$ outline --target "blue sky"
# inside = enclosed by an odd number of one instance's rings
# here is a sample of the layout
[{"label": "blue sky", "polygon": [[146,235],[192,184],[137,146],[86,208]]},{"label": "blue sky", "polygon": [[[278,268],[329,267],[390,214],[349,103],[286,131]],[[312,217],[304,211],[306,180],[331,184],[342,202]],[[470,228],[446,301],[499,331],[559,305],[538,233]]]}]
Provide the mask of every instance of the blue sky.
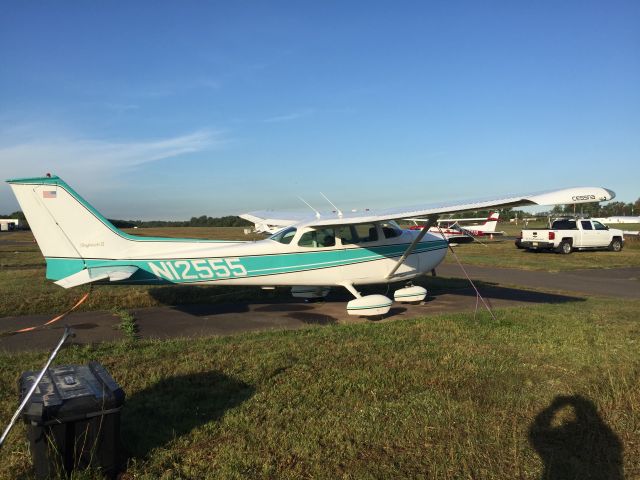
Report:
[{"label": "blue sky", "polygon": [[[341,208],[383,207],[533,191],[576,185],[597,185],[615,190],[622,201],[635,201],[640,193],[640,1],[504,2],[445,1],[435,2],[247,2],[6,2],[0,8],[0,170],[4,178],[57,173],[108,217],[134,219],[184,219],[205,214],[215,216],[268,208],[304,208],[297,196],[324,210],[320,190]],[[6,183],[0,187],[0,214],[19,208]]]}]

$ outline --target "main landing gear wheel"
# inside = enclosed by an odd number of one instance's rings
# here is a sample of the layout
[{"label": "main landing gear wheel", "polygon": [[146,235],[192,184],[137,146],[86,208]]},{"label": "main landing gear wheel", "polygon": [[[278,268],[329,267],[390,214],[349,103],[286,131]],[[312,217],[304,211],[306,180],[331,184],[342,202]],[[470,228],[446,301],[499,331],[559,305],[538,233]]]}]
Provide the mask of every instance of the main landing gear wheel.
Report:
[{"label": "main landing gear wheel", "polygon": [[394,299],[396,302],[407,303],[418,303],[422,302],[425,298],[427,294],[427,290],[420,286],[409,285],[404,288],[394,291]]}]

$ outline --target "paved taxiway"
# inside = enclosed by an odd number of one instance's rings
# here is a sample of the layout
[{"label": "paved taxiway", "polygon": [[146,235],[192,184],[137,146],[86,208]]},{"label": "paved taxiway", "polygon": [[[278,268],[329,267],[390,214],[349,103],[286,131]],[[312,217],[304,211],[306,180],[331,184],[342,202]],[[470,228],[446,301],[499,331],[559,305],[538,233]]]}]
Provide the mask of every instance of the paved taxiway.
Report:
[{"label": "paved taxiway", "polygon": [[[198,337],[277,329],[296,329],[316,325],[352,322],[367,322],[373,320],[348,316],[345,303],[351,298],[339,289],[322,302],[310,303],[293,301],[264,304],[235,303],[231,304],[168,306],[133,310],[141,338],[159,338]],[[472,279],[482,281],[481,292],[492,307],[547,303],[579,302],[591,295],[640,298],[640,268],[580,271],[552,273],[481,267],[465,267]],[[0,350],[13,351],[50,349],[60,337],[64,323],[70,325],[76,332],[75,343],[83,344],[122,339],[125,335],[116,327],[121,320],[110,312],[75,312],[56,325],[46,329],[28,333],[0,337]],[[444,312],[472,311],[483,306],[478,303],[473,288],[463,288],[431,296],[422,305],[407,305],[395,304],[387,317],[380,321],[392,321]],[[46,322],[51,315],[31,315],[19,317],[7,317],[0,319],[0,331],[9,331]],[[458,265],[440,265],[438,275],[445,277],[465,277]],[[529,287],[546,290],[543,292],[524,289]]]}]

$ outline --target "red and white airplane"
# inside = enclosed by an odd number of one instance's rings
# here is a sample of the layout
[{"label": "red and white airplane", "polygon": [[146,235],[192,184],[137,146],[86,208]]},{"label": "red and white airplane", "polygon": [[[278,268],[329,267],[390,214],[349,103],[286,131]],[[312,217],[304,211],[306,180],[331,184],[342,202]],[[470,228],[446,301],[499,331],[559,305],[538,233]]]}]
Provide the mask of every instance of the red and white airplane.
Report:
[{"label": "red and white airplane", "polygon": [[[496,231],[496,227],[499,219],[499,212],[491,212],[483,223],[475,223],[462,226],[460,222],[478,222],[479,218],[441,219],[438,220],[438,225],[430,228],[430,232],[443,235],[451,243],[469,243],[473,241],[473,237],[489,235],[501,235],[505,232]],[[407,220],[413,221],[415,225],[408,227],[412,230],[419,230],[423,227],[417,223],[426,221],[423,219],[412,218]]]}]

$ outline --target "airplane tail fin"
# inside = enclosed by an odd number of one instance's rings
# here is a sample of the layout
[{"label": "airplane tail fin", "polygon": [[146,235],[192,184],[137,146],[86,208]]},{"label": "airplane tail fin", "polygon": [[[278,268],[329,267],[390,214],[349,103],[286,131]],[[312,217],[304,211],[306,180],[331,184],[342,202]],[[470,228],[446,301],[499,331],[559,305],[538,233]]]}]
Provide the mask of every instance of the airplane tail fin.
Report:
[{"label": "airplane tail fin", "polygon": [[499,216],[499,212],[491,212],[488,217],[484,224],[483,224],[485,228],[482,230],[487,231],[495,231],[498,222]]},{"label": "airplane tail fin", "polygon": [[87,268],[84,258],[113,259],[125,252],[131,242],[130,236],[120,231],[62,180],[55,175],[45,177],[12,179],[7,181],[10,185],[28,222],[34,236],[47,262],[47,277],[53,279],[62,279]]}]

